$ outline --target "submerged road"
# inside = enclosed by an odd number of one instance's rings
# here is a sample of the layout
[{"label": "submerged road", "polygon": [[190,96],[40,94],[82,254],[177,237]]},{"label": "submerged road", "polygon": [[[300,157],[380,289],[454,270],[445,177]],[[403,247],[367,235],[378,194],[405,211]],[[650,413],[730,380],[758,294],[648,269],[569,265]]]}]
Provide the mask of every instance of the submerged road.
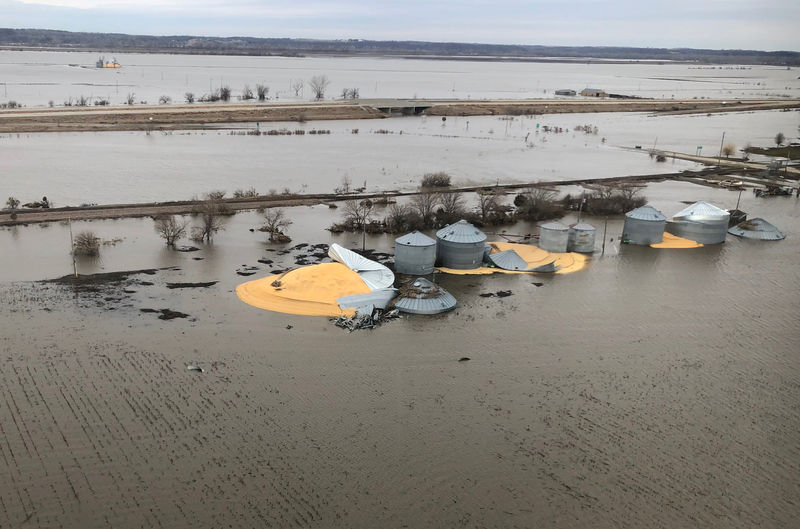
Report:
[{"label": "submerged road", "polygon": [[222,124],[268,122],[355,119],[379,119],[402,113],[410,114],[423,112],[427,115],[441,116],[519,115],[602,112],[653,112],[661,114],[710,113],[800,108],[800,99],[778,100],[770,99],[713,100],[638,99],[561,99],[498,100],[475,101],[463,100],[400,100],[392,99],[295,103],[261,102],[245,103],[206,103],[148,106],[74,107],[0,110],[0,133],[141,130],[173,130],[206,128]]},{"label": "submerged road", "polygon": [[[391,191],[376,193],[346,194],[265,195],[245,198],[230,198],[222,200],[231,212],[264,208],[287,207],[354,200],[375,199],[391,199],[396,197],[409,196],[430,192],[446,193],[465,192],[475,192],[485,190],[501,192],[527,189],[535,187],[553,187],[569,185],[595,186],[601,184],[609,185],[631,183],[641,183],[688,177],[701,178],[723,174],[730,175],[733,171],[729,168],[707,168],[696,171],[685,171],[681,173],[674,173],[635,175],[612,178],[579,179],[546,182],[506,184],[449,188],[425,189],[405,192]],[[158,203],[115,204],[79,207],[70,207],[46,209],[32,209],[4,210],[0,211],[0,226],[63,221],[168,215],[180,215],[194,213],[201,201],[190,200]]]}]

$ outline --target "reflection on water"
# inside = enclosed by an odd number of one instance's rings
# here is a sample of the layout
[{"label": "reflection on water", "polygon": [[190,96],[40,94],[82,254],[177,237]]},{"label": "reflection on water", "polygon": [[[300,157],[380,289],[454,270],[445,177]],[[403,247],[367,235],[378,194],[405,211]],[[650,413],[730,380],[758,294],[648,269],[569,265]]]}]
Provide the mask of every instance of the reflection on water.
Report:
[{"label": "reflection on water", "polygon": [[299,80],[307,82],[314,75],[326,74],[331,82],[326,95],[330,98],[339,97],[344,88],[358,88],[361,98],[459,98],[464,99],[553,97],[555,90],[567,88],[579,91],[588,86],[614,93],[654,98],[730,98],[797,97],[800,84],[795,70],[764,66],[728,66],[700,67],[688,64],[578,64],[424,60],[358,57],[305,57],[301,58],[136,54],[117,54],[123,68],[112,70],[94,69],[98,54],[75,52],[0,51],[0,76],[4,81],[3,100],[15,100],[27,106],[46,106],[50,100],[59,105],[82,96],[108,99],[112,105],[124,104],[129,93],[134,95],[134,101],[156,104],[161,96],[168,96],[175,103],[185,102],[185,92],[193,92],[197,98],[223,86],[230,86],[234,98],[240,96],[245,85],[263,84],[270,87],[269,97],[278,101],[311,100],[308,88],[296,96],[290,85]]}]

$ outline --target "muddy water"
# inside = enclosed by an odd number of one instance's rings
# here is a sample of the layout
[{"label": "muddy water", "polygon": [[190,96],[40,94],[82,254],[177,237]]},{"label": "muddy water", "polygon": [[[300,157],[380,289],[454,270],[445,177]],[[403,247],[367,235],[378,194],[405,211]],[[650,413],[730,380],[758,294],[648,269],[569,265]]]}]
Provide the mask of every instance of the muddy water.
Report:
[{"label": "muddy water", "polygon": [[[235,274],[242,265],[260,266],[259,274],[290,266],[305,248],[281,254],[248,229],[257,223],[256,213],[236,215],[212,245],[190,253],[164,251],[145,219],[74,224],[123,241],[101,248],[102,260],[77,263],[83,273],[170,266],[89,292],[30,281],[69,273],[72,265],[66,251],[67,225],[0,230],[0,358],[0,441],[0,527],[586,527],[789,527],[800,515],[795,499],[800,445],[800,365],[797,354],[800,271],[800,212],[796,198],[760,199],[744,194],[741,208],[776,224],[789,236],[781,243],[760,243],[731,238],[723,245],[679,252],[617,245],[622,220],[610,219],[605,256],[596,254],[586,271],[566,276],[436,277],[460,301],[457,310],[439,317],[406,317],[369,332],[347,333],[320,319],[261,312],[238,301],[232,289],[247,278]],[[647,188],[652,202],[669,216],[683,207],[681,201],[703,199],[732,208],[736,193],[666,182]],[[358,244],[358,236],[331,236],[322,229],[338,212],[317,207],[289,209],[295,242]],[[209,288],[168,290],[167,281],[220,281]],[[189,317],[165,321],[141,308],[179,310]],[[370,247],[390,252],[391,237],[368,238]],[[513,296],[484,298],[478,294],[511,289]],[[186,364],[202,365],[204,373],[186,371]],[[505,229],[523,232],[534,227],[522,225]],[[587,219],[602,229],[603,219]]]},{"label": "muddy water", "polygon": [[[741,149],[748,144],[770,146],[777,130],[791,136],[800,124],[800,113],[778,111],[707,116],[651,116],[643,114],[567,114],[508,119],[497,117],[450,118],[446,121],[425,117],[362,121],[262,124],[262,129],[329,129],[330,135],[242,136],[223,130],[145,134],[141,132],[38,134],[3,135],[0,139],[0,197],[15,196],[25,203],[46,196],[58,206],[102,203],[184,200],[217,188],[230,192],[251,187],[264,194],[271,192],[331,193],[347,176],[356,188],[366,184],[367,190],[415,189],[423,173],[444,170],[451,174],[456,185],[528,182],[676,172],[696,167],[688,162],[657,163],[645,153],[652,147],[691,153],[718,155],[722,138]],[[588,134],[574,129],[587,124],[598,134]],[[562,128],[562,133],[543,132],[545,126]]]}]

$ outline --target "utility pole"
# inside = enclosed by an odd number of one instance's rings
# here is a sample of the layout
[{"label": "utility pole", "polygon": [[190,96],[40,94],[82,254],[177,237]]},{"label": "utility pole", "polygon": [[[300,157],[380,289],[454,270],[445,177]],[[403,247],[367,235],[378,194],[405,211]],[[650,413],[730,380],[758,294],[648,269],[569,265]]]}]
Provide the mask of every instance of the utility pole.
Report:
[{"label": "utility pole", "polygon": [[71,218],[68,217],[69,230],[70,234],[70,252],[72,256],[73,268],[75,278],[78,278],[77,268],[74,250],[75,250],[74,244],[73,233],[71,223]]},{"label": "utility pole", "polygon": [[723,132],[721,141],[720,146],[718,157],[718,168],[721,164],[721,155],[723,147],[725,132]]},{"label": "utility pole", "polygon": [[605,249],[607,228],[608,216],[605,217],[604,227],[603,238],[602,251],[601,255],[604,255]]}]

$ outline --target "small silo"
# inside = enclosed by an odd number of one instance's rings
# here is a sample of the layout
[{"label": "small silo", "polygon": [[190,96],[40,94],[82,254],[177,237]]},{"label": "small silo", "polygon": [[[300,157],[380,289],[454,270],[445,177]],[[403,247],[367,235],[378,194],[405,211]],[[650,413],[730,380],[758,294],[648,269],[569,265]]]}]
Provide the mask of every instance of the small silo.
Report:
[{"label": "small silo", "polygon": [[588,223],[577,223],[569,227],[567,250],[572,252],[589,253],[594,253],[596,232],[596,228]]},{"label": "small silo", "polygon": [[666,218],[661,212],[649,205],[645,205],[626,213],[622,237],[623,242],[632,244],[643,245],[647,245],[660,243],[663,239],[663,235],[666,225]]},{"label": "small silo", "polygon": [[441,266],[456,269],[472,269],[480,267],[483,262],[486,235],[464,219],[440,229],[437,233],[437,250],[438,260]]},{"label": "small silo", "polygon": [[413,275],[425,275],[433,273],[436,257],[436,240],[416,231],[395,239],[395,271],[399,273]]},{"label": "small silo", "polygon": [[689,206],[675,215],[672,220],[667,223],[666,230],[671,234],[703,244],[716,244],[724,242],[726,238],[730,216],[729,212],[705,202],[699,201]]},{"label": "small silo", "polygon": [[539,244],[539,248],[551,252],[563,253],[567,251],[569,236],[569,228],[560,222],[548,222],[540,226]]}]

